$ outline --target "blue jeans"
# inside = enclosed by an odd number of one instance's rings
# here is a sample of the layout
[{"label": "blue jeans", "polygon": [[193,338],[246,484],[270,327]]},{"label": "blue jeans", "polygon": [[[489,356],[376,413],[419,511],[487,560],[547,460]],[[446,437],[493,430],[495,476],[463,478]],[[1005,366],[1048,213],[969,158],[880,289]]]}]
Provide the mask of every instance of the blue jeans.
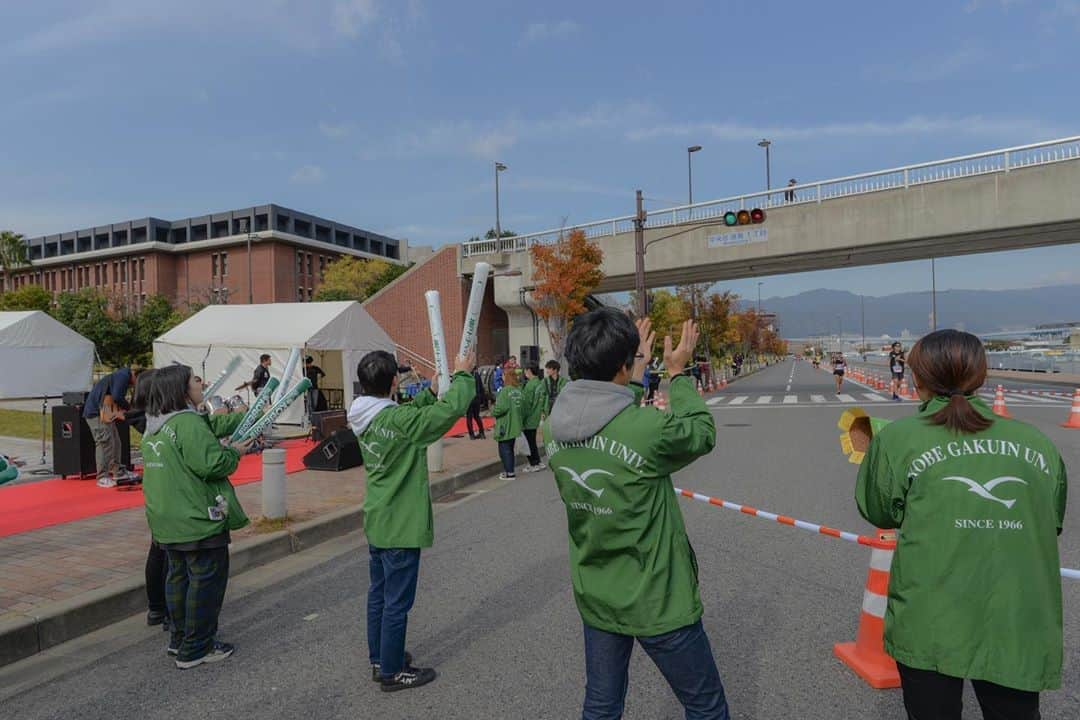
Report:
[{"label": "blue jeans", "polygon": [[515,475],[515,439],[498,441],[498,450],[505,474],[509,476]]},{"label": "blue jeans", "polygon": [[370,583],[367,602],[367,631],[369,650],[369,658],[372,664],[379,663],[382,677],[389,678],[403,669],[408,613],[412,608],[415,598],[421,550],[414,548],[396,548],[386,549],[369,546],[370,562]]},{"label": "blue jeans", "polygon": [[628,666],[635,640],[639,643],[660,670],[685,710],[685,720],[730,720],[724,689],[712,653],[708,638],[700,620],[693,624],[665,634],[651,637],[635,637],[607,632],[584,625],[587,683],[582,720],[617,720],[622,717],[628,684]]}]

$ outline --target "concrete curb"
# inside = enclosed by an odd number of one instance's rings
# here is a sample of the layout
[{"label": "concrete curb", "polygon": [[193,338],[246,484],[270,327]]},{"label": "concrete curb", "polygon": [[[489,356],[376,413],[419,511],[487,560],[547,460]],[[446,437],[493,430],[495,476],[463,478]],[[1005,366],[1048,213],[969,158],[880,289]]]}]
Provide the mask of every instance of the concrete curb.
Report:
[{"label": "concrete curb", "polygon": [[[141,573],[69,599],[48,604],[17,617],[0,622],[0,667],[13,663],[60,644],[146,610],[145,580]],[[230,547],[230,575],[234,576],[242,572],[307,549],[326,541],[363,528],[363,513],[362,504],[342,508],[310,520],[292,525],[287,529],[243,540]],[[502,467],[499,461],[481,463],[431,482],[431,497],[435,500],[498,473]]]}]

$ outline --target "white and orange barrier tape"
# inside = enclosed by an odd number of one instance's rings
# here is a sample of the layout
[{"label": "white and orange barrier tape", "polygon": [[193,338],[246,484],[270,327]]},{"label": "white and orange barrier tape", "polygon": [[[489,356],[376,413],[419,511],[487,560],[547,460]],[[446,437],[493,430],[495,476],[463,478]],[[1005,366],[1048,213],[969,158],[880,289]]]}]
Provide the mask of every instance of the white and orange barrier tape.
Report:
[{"label": "white and orange barrier tape", "polygon": [[[720,499],[676,487],[673,489],[678,495],[701,502],[797,528],[810,532],[882,550],[895,550],[895,542],[882,540],[813,523]],[[1065,578],[1080,580],[1080,570],[1068,568],[1060,568],[1061,576]]]}]

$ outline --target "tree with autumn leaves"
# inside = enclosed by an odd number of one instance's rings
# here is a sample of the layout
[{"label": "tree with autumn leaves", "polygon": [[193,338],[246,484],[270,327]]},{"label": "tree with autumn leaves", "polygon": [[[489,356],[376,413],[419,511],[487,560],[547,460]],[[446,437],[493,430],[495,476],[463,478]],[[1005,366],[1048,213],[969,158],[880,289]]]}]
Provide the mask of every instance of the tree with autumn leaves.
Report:
[{"label": "tree with autumn leaves", "polygon": [[573,318],[586,311],[585,298],[595,291],[603,278],[600,268],[604,256],[598,245],[587,239],[582,230],[572,230],[556,244],[548,245],[534,244],[530,249],[535,285],[532,294],[537,313],[547,329],[554,357],[562,357],[567,334]]}]

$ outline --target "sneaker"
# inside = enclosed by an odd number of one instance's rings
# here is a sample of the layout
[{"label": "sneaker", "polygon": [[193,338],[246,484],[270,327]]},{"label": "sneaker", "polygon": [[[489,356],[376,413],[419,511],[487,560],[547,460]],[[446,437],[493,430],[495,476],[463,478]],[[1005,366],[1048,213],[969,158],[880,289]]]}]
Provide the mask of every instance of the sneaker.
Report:
[{"label": "sneaker", "polygon": [[156,611],[150,610],[147,615],[147,626],[156,626],[167,622],[167,614],[163,611]]},{"label": "sneaker", "polygon": [[508,474],[504,472],[498,476],[498,479],[503,480],[511,480],[516,478],[516,474]]},{"label": "sneaker", "polygon": [[436,679],[437,675],[436,670],[429,668],[415,668],[408,666],[390,678],[380,680],[380,689],[384,692],[391,692],[416,688],[429,683]]},{"label": "sneaker", "polygon": [[180,641],[174,642],[171,638],[167,646],[167,654],[174,657],[178,656],[180,647]]},{"label": "sneaker", "polygon": [[106,475],[98,478],[96,485],[101,488],[112,488],[117,486],[117,482],[116,478],[110,475]]},{"label": "sneaker", "polygon": [[182,669],[189,669],[205,663],[212,663],[224,660],[230,657],[235,651],[235,647],[230,644],[215,641],[209,652],[205,655],[197,659],[186,661],[182,661],[178,659],[175,662],[177,668]]},{"label": "sneaker", "polygon": [[[381,682],[382,678],[380,670],[380,663],[372,663],[372,682]],[[412,655],[407,650],[404,655],[404,666],[407,668],[411,666],[413,659]]]},{"label": "sneaker", "polygon": [[537,471],[537,467],[532,465],[527,465],[522,468],[522,473],[532,473]]},{"label": "sneaker", "polygon": [[895,401],[901,401],[901,399],[898,395],[894,394],[892,398]]}]

